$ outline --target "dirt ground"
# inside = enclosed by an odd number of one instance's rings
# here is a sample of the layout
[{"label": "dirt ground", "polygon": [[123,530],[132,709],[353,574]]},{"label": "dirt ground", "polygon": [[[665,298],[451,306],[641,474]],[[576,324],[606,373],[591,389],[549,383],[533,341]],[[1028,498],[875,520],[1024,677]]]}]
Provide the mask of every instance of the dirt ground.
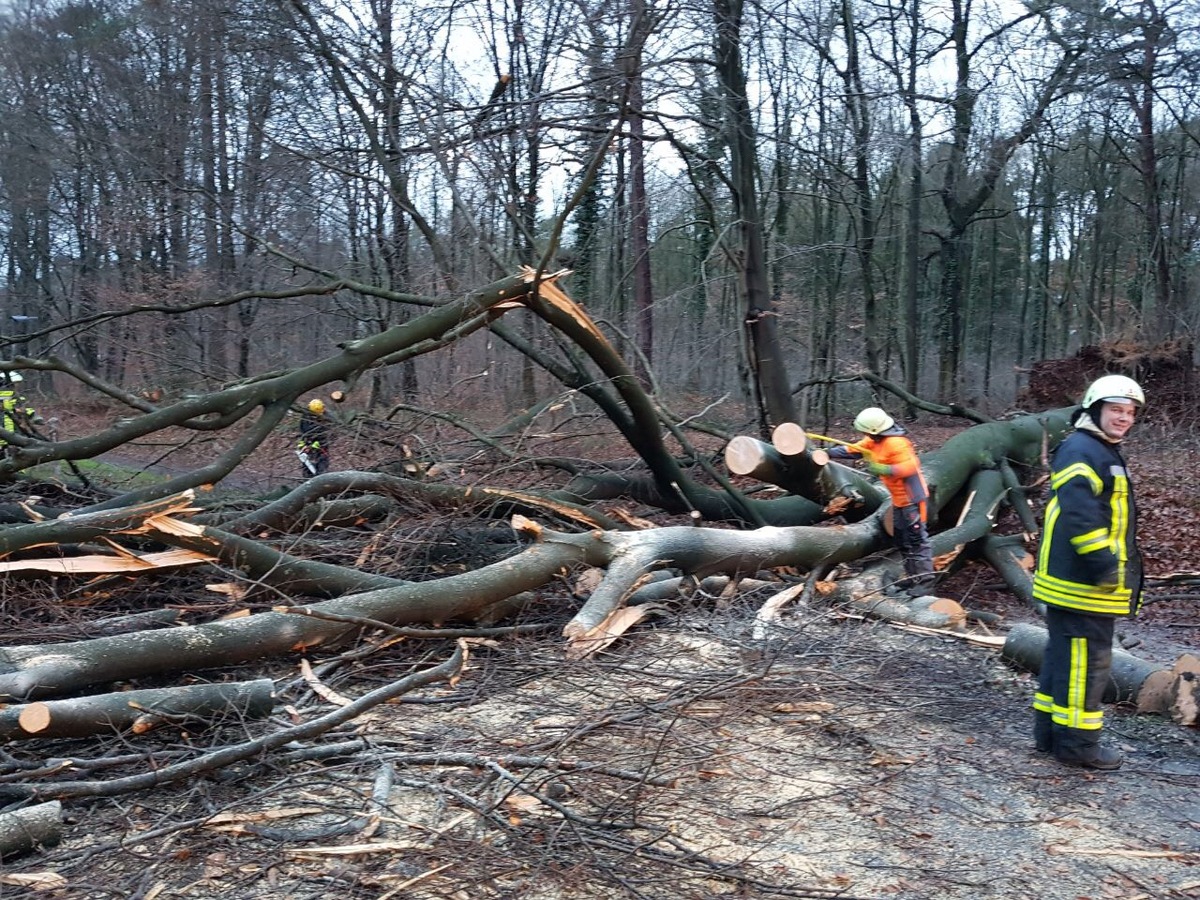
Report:
[{"label": "dirt ground", "polygon": [[[565,659],[559,631],[579,602],[564,583],[544,590],[516,620],[530,630],[477,643],[462,677],[408,694],[320,737],[153,791],[66,801],[63,841],[0,865],[0,898],[247,898],[521,898],[561,900],[592,898],[1048,898],[1179,898],[1200,896],[1200,731],[1118,707],[1107,710],[1107,732],[1129,758],[1118,773],[1090,773],[1061,766],[1033,750],[1029,732],[1032,679],[989,650],[952,637],[918,634],[825,606],[790,607],[767,642],[751,636],[756,610],[773,591],[679,599],[596,658]],[[164,765],[335,709],[337,697],[316,693],[293,659],[194,675],[198,679],[274,678],[280,700],[274,718],[197,733],[170,727],[145,736],[14,743],[0,749],[0,787],[50,783],[63,774],[98,782]],[[1197,452],[1177,437],[1147,427],[1128,447],[1143,513],[1143,548],[1156,578],[1197,569]],[[181,605],[193,620],[218,614],[218,597],[203,600],[210,577],[176,574],[117,587],[84,603],[69,584],[0,586],[5,643],[32,642],[119,607]],[[309,655],[322,685],[351,699],[449,656],[451,639],[384,641],[372,632],[357,647]],[[1200,591],[1158,580],[1143,615],[1119,626],[1124,647],[1163,666],[1200,645]],[[431,571],[461,564],[456,553],[480,539],[453,520],[415,509],[406,530],[373,535],[377,564],[411,556],[418,538]],[[1037,619],[980,566],[967,566],[940,589],[968,607],[1002,616],[990,633]],[[270,456],[247,468],[241,487],[297,477],[283,438]],[[351,563],[364,540],[307,535],[305,549]],[[935,423],[913,429],[922,450],[932,449],[961,424]]]}]

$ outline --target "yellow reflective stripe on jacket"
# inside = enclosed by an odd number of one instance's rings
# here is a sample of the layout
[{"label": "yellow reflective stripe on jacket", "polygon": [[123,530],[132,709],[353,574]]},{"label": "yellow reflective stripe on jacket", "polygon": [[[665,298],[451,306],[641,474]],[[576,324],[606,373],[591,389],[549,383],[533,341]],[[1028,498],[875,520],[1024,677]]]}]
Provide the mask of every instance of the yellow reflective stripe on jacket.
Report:
[{"label": "yellow reflective stripe on jacket", "polygon": [[1112,528],[1098,528],[1091,532],[1071,537],[1070,541],[1078,553],[1083,554],[1111,548],[1113,544],[1110,538]]},{"label": "yellow reflective stripe on jacket", "polygon": [[1128,587],[1120,586],[1116,589],[1102,590],[1091,584],[1072,582],[1042,574],[1035,574],[1032,593],[1035,600],[1055,606],[1064,607],[1084,612],[1112,615],[1126,615],[1132,599],[1132,590]]},{"label": "yellow reflective stripe on jacket", "polygon": [[1118,584],[1125,586],[1126,560],[1120,550],[1125,547],[1128,539],[1129,525],[1129,485],[1127,477],[1123,470],[1119,472],[1114,471],[1114,481],[1111,508],[1111,537],[1114,553],[1118,555],[1119,562]]},{"label": "yellow reflective stripe on jacket", "polygon": [[1080,462],[1073,464],[1054,474],[1051,480],[1051,487],[1056,490],[1072,478],[1077,477],[1083,477],[1089,482],[1093,495],[1098,496],[1103,490],[1103,482],[1095,471],[1085,463]]}]

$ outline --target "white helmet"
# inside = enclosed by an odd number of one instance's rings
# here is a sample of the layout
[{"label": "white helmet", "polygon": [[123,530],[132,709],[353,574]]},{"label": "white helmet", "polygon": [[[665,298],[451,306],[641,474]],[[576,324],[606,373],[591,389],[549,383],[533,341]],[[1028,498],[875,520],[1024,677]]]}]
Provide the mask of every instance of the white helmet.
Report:
[{"label": "white helmet", "polygon": [[1105,375],[1092,382],[1084,394],[1081,405],[1085,410],[1100,402],[1125,403],[1132,403],[1139,407],[1145,404],[1145,395],[1140,385],[1131,378],[1121,375]]},{"label": "white helmet", "polygon": [[19,372],[11,371],[6,373],[9,380],[13,383],[18,383],[23,381],[23,376]]},{"label": "white helmet", "polygon": [[886,431],[895,425],[895,420],[882,409],[877,407],[871,407],[863,410],[858,414],[853,423],[854,430],[863,433],[874,436]]}]

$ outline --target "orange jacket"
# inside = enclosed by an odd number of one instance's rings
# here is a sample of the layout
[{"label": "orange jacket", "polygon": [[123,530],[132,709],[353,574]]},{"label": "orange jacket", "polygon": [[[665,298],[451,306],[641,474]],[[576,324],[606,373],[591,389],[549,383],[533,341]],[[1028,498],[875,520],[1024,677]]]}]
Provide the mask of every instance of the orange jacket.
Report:
[{"label": "orange jacket", "polygon": [[860,458],[864,456],[877,463],[892,466],[892,474],[880,479],[889,492],[894,506],[898,507],[922,504],[921,515],[924,521],[925,513],[924,502],[928,499],[929,493],[913,444],[903,433],[884,434],[879,436],[868,436],[858,442],[845,447],[833,448],[828,454],[833,458]]}]

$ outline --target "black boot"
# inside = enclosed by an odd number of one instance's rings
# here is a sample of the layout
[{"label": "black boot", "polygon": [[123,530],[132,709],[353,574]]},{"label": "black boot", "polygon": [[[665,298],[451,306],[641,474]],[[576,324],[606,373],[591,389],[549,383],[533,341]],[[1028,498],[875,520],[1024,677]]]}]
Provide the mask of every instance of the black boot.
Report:
[{"label": "black boot", "polygon": [[928,595],[937,576],[930,573],[925,574],[905,575],[883,589],[883,595],[900,599],[914,599]]},{"label": "black boot", "polygon": [[1054,734],[1051,714],[1040,710],[1034,710],[1034,726],[1033,730],[1036,750],[1040,752],[1047,753],[1054,751]]},{"label": "black boot", "polygon": [[1114,748],[1100,743],[1100,732],[1054,726],[1053,747],[1055,758],[1065,765],[1106,771],[1119,769],[1124,761],[1122,753]]},{"label": "black boot", "polygon": [[907,593],[913,598],[917,598],[929,595],[936,580],[937,576],[931,573],[925,573],[908,577]]}]

